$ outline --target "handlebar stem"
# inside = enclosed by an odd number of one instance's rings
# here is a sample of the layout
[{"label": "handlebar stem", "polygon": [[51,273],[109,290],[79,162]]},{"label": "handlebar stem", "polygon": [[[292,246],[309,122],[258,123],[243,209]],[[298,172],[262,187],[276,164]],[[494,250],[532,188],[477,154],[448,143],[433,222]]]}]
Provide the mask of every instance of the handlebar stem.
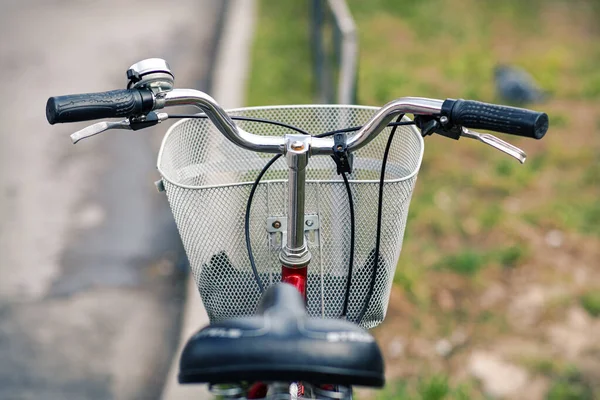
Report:
[{"label": "handlebar stem", "polygon": [[306,243],[304,234],[305,200],[306,167],[309,159],[310,149],[311,137],[306,135],[292,134],[286,136],[286,158],[288,165],[288,202],[287,225],[287,242],[282,247],[280,253],[279,258],[283,265],[290,268],[296,268],[306,266],[309,262],[311,258],[311,254]]}]

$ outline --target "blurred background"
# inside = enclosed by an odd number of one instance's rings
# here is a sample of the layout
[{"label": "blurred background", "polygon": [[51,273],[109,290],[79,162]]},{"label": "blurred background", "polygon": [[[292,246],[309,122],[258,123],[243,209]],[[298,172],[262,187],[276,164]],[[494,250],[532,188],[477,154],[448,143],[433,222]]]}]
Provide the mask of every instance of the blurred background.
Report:
[{"label": "blurred background", "polygon": [[[386,321],[374,331],[387,361],[388,386],[381,392],[358,392],[358,398],[407,399],[600,399],[600,200],[600,39],[600,3],[595,0],[369,0],[346,0],[346,17],[352,17],[356,58],[345,59],[338,45],[342,42],[330,1],[255,0],[256,17],[246,91],[247,106],[338,101],[340,75],[355,71],[343,98],[367,105],[381,105],[400,96],[463,98],[520,105],[549,113],[550,129],[543,141],[502,137],[526,150],[529,157],[525,166],[474,141],[428,137]],[[67,135],[86,125],[48,126],[43,113],[47,97],[61,94],[100,91],[125,87],[127,67],[145,57],[167,58],[180,86],[211,91],[214,63],[226,12],[244,0],[104,1],[28,0],[3,2],[0,17],[0,62],[5,96],[0,101],[0,267],[0,399],[158,399],[178,340],[185,294],[185,261],[164,196],[155,192],[155,157],[165,125],[150,132],[115,132],[72,146]]]}]

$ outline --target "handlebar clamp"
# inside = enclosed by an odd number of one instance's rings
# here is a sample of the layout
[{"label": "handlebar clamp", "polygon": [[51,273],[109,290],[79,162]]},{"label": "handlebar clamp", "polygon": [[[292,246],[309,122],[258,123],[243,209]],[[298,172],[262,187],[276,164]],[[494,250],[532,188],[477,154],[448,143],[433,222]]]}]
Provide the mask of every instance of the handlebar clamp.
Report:
[{"label": "handlebar clamp", "polygon": [[454,124],[444,116],[431,116],[417,115],[414,119],[416,125],[421,131],[423,137],[430,135],[434,133],[456,140],[458,140],[461,136],[461,131],[460,126]]},{"label": "handlebar clamp", "polygon": [[347,142],[347,138],[346,134],[342,133],[338,133],[334,135],[334,139],[333,154],[332,156],[337,166],[337,174],[340,175],[343,173],[352,173],[353,161],[354,155],[348,151]]}]

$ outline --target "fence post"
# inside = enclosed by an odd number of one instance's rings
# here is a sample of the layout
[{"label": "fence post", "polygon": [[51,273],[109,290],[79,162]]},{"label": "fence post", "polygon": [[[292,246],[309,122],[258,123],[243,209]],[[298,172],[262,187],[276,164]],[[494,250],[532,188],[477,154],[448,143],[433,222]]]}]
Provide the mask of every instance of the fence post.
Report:
[{"label": "fence post", "polygon": [[339,73],[337,93],[337,102],[341,104],[356,104],[356,100],[357,87],[358,41],[356,27],[353,19],[345,0],[328,0],[335,21],[335,25],[340,32],[341,42],[341,53],[339,59]]},{"label": "fence post", "polygon": [[[355,104],[357,100],[358,41],[356,27],[353,19],[345,0],[312,0],[311,36],[312,38],[314,78],[315,90],[318,102],[325,103]],[[324,29],[332,28],[331,42],[328,48],[325,42]],[[332,68],[337,68],[337,84],[333,80],[334,72]]]}]

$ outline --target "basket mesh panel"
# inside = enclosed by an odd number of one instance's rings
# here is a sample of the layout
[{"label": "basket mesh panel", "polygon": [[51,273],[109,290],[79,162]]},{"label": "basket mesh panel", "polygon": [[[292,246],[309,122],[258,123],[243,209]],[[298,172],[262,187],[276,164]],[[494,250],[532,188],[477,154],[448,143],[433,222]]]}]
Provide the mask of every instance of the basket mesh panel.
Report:
[{"label": "basket mesh panel", "polygon": [[[245,207],[253,181],[272,155],[256,153],[239,148],[225,139],[206,119],[183,120],[170,129],[161,148],[159,169],[164,178],[167,195],[205,307],[212,322],[253,313],[259,299],[258,286],[253,277],[245,244],[244,227]],[[335,318],[342,314],[349,260],[350,220],[347,194],[341,177],[336,174],[334,161],[328,156],[311,157],[307,169],[305,214],[319,214],[319,235],[309,234],[308,245],[313,257],[309,266],[308,291],[308,310],[311,315]],[[379,262],[374,292],[361,325],[369,329],[377,325],[385,318],[395,267],[400,253],[409,204],[422,152],[422,141],[414,127],[398,127],[390,152],[386,169]],[[347,318],[355,323],[366,301],[374,263],[379,177],[383,155],[390,128],[386,129],[367,146],[355,153],[354,170],[349,177],[354,202],[356,219],[354,264]],[[258,271],[265,286],[278,282],[281,275],[278,250],[268,243],[267,218],[281,216],[284,220],[287,212],[287,164],[282,156],[265,175],[255,194],[251,212],[250,227],[251,241]],[[237,109],[229,112],[233,115],[274,120],[297,126],[314,135],[325,132],[364,124],[377,109],[351,106],[293,106]],[[285,128],[245,121],[235,121],[243,129],[262,135],[282,135],[295,132]]]}]

